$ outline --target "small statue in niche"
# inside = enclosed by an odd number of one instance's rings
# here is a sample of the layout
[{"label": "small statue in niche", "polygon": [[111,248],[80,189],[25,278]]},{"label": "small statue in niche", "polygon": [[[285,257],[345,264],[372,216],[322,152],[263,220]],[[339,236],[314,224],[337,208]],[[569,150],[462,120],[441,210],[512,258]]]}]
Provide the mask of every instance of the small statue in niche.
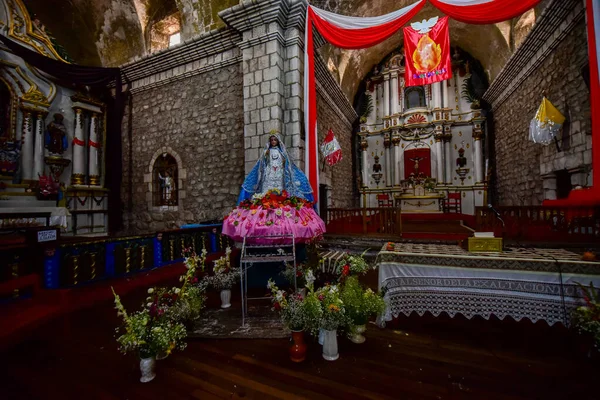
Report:
[{"label": "small statue in niche", "polygon": [[174,186],[173,178],[171,176],[170,172],[166,170],[164,178],[159,171],[158,175],[161,182],[161,188],[162,198],[165,203],[169,203],[171,200],[172,193]]},{"label": "small statue in niche", "polygon": [[64,118],[62,114],[56,113],[54,116],[54,121],[49,124],[46,131],[45,138],[45,147],[53,154],[62,155],[68,147],[67,135],[66,128],[63,123]]},{"label": "small statue in niche", "polygon": [[461,168],[465,167],[467,163],[467,159],[464,155],[465,150],[463,149],[465,148],[461,148],[458,150],[459,156],[456,160],[456,163],[459,168]]},{"label": "small statue in niche", "polygon": [[373,172],[377,173],[381,172],[382,168],[381,164],[379,164],[379,156],[376,155],[374,158],[375,162],[373,166]]},{"label": "small statue in niche", "polygon": [[382,168],[381,164],[379,164],[379,156],[376,155],[374,158],[375,162],[373,165],[373,174],[371,174],[372,177],[377,185],[379,184],[383,175],[381,172]]}]

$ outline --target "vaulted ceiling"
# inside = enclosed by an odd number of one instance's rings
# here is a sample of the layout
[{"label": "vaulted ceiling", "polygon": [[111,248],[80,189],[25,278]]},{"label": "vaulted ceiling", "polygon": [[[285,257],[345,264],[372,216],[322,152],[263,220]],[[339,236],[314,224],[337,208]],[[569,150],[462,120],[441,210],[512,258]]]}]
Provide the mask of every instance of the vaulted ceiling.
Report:
[{"label": "vaulted ceiling", "polygon": [[[88,65],[117,66],[150,52],[150,30],[157,22],[177,12],[180,19],[182,40],[187,39],[224,25],[217,15],[219,11],[238,4],[239,0],[67,0],[59,2],[44,0],[23,0],[30,12],[37,15],[40,20],[78,63]],[[461,47],[482,62],[492,81],[534,23],[536,16],[550,0],[543,0],[537,8],[516,19],[493,25],[468,25],[452,20],[450,25],[451,43]],[[379,45],[363,50],[343,50],[327,45],[320,50],[334,76],[338,80],[349,99],[353,99],[360,82],[385,56],[402,45],[402,36],[400,32]],[[411,4],[417,0],[312,0],[311,4],[337,13],[356,16],[373,16],[385,14]],[[428,3],[413,20],[419,20],[442,14]]]}]

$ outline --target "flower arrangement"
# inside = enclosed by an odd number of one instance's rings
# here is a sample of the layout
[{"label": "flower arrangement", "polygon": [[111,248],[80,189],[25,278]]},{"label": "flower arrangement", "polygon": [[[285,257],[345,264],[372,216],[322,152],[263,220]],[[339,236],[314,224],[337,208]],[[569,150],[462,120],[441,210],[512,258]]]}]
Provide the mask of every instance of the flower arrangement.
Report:
[{"label": "flower arrangement", "polygon": [[584,299],[587,305],[578,307],[573,313],[573,321],[580,333],[587,333],[593,338],[595,347],[600,349],[600,299],[598,293],[590,281],[590,288],[586,287],[578,283],[584,295]]},{"label": "flower arrangement", "polygon": [[283,324],[292,331],[301,331],[305,329],[307,318],[304,306],[304,296],[300,293],[296,293],[290,294],[278,288],[272,279],[268,280],[267,288],[271,291],[273,308],[272,309],[279,312]]},{"label": "flower arrangement", "polygon": [[340,327],[345,325],[346,321],[345,308],[344,304],[340,297],[339,287],[336,285],[332,285],[328,286],[324,286],[315,292],[311,292],[311,295],[316,296],[321,305],[322,315],[319,324],[319,328],[326,330],[336,330]]},{"label": "flower arrangement", "polygon": [[225,255],[214,261],[213,275],[205,278],[206,284],[211,286],[218,290],[229,290],[235,283],[239,276],[239,272],[235,270],[231,269],[230,260],[231,249],[227,247]]},{"label": "flower arrangement", "polygon": [[304,199],[289,195],[286,190],[280,191],[276,189],[272,189],[264,193],[262,193],[253,195],[251,199],[244,200],[239,204],[238,208],[254,210],[259,208],[266,209],[281,209],[287,206],[291,208],[295,208],[298,210],[306,206],[311,207],[312,203]]},{"label": "flower arrangement", "polygon": [[294,278],[296,279],[296,283],[297,287],[301,288],[305,286],[307,282],[306,279],[306,274],[309,270],[305,265],[301,263],[296,265],[296,271],[294,271],[293,265],[286,263],[286,267],[281,273],[284,277],[290,284],[294,284]]},{"label": "flower arrangement", "polygon": [[163,352],[168,355],[175,349],[183,350],[186,345],[184,341],[187,334],[185,327],[180,323],[174,321],[167,317],[164,311],[161,312],[159,308],[146,307],[132,315],[128,315],[119,297],[113,290],[115,300],[115,305],[118,315],[122,317],[124,324],[123,328],[117,328],[117,332],[124,331],[117,339],[121,352],[125,353],[135,351],[139,352],[140,358],[147,358],[156,356],[159,352]]},{"label": "flower arrangement", "polygon": [[379,314],[383,312],[385,308],[385,302],[382,296],[374,292],[369,287],[365,290],[362,288],[356,276],[350,276],[345,282],[341,290],[340,296],[345,307],[347,316],[353,325],[365,325],[370,316]]},{"label": "flower arrangement", "polygon": [[386,246],[386,250],[389,251],[394,251],[395,247],[395,243],[393,242],[387,242]]},{"label": "flower arrangement", "polygon": [[341,260],[337,262],[336,267],[337,274],[339,275],[342,280],[351,275],[355,275],[364,274],[371,268],[363,256],[367,253],[368,249],[360,255],[352,255],[348,254],[344,256]]}]

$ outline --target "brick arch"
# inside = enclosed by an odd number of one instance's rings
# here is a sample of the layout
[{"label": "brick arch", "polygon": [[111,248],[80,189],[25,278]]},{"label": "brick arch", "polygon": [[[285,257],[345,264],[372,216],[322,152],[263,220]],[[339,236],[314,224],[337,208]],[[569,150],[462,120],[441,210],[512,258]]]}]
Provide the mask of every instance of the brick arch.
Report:
[{"label": "brick arch", "polygon": [[[148,165],[148,171],[144,176],[144,182],[148,185],[147,198],[148,210],[157,211],[183,211],[183,200],[186,196],[185,184],[187,179],[187,170],[183,166],[183,162],[179,153],[169,146],[162,146],[154,152]],[[154,205],[155,187],[153,183],[153,168],[158,158],[165,153],[169,154],[176,160],[178,173],[176,185],[177,191],[177,206],[168,206],[166,210],[162,207],[158,207]]]}]

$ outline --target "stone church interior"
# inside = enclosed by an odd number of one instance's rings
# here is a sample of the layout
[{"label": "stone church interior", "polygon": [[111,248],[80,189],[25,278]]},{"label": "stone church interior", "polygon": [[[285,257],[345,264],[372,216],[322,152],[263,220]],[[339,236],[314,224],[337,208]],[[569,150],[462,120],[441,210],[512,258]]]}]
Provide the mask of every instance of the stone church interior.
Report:
[{"label": "stone church interior", "polygon": [[595,397],[600,352],[600,176],[593,167],[600,165],[600,2],[591,0],[0,0],[0,353],[7,364],[0,377],[3,398],[253,399],[532,398]]}]

